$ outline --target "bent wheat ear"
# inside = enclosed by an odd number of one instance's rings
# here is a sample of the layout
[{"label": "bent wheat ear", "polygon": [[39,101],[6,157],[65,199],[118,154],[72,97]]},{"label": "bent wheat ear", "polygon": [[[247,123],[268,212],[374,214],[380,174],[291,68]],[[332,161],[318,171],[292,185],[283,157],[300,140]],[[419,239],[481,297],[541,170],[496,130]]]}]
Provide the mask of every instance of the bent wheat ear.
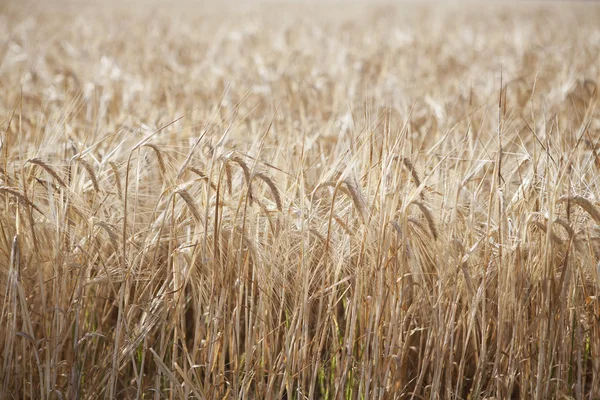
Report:
[{"label": "bent wheat ear", "polygon": [[117,192],[119,199],[123,200],[123,193],[120,175],[116,163],[111,161],[109,164],[113,173],[115,180],[115,184],[117,188]]},{"label": "bent wheat ear", "polygon": [[338,215],[334,214],[333,217],[336,222],[345,230],[347,234],[351,235],[352,233],[348,226],[347,225]]},{"label": "bent wheat ear", "polygon": [[434,239],[437,240],[438,238],[438,233],[431,212],[423,203],[416,201],[410,203],[418,206],[425,218],[428,224],[429,228],[430,231]]},{"label": "bent wheat ear", "polygon": [[227,183],[228,194],[231,195],[232,193],[232,183],[233,185],[232,171],[230,165],[227,163],[226,162],[224,166],[226,175]]},{"label": "bent wheat ear", "polygon": [[557,201],[560,203],[566,202],[576,204],[588,213],[594,220],[598,224],[600,224],[600,211],[587,199],[581,196],[563,196]]},{"label": "bent wheat ear", "polygon": [[33,158],[26,161],[32,164],[36,165],[42,168],[47,172],[57,181],[60,186],[64,187],[68,186],[65,183],[54,169],[48,164],[40,159],[36,158]]},{"label": "bent wheat ear", "polygon": [[18,200],[26,205],[30,206],[41,214],[45,215],[39,207],[33,203],[22,194],[20,193],[15,189],[7,187],[0,187],[0,193],[6,193],[15,196]]},{"label": "bent wheat ear", "polygon": [[368,217],[368,212],[366,202],[355,180],[349,178],[344,181],[348,189],[351,198],[360,215],[362,219],[366,224]]},{"label": "bent wheat ear", "polygon": [[407,158],[403,158],[402,161],[403,164],[406,168],[411,174],[415,183],[415,186],[419,187],[421,184],[421,180],[415,168],[413,163],[408,160]]},{"label": "bent wheat ear", "polygon": [[270,189],[275,200],[277,207],[280,212],[282,212],[282,202],[281,197],[279,191],[274,183],[270,177],[262,173],[258,172],[253,175],[253,176],[258,178],[265,182]]},{"label": "bent wheat ear", "polygon": [[267,218],[270,227],[272,232],[276,233],[276,229],[275,225],[274,225],[268,209],[264,203],[259,199],[257,199],[256,203],[257,203],[264,214]]},{"label": "bent wheat ear", "polygon": [[395,229],[398,234],[398,237],[401,238],[402,238],[403,234],[400,224],[396,221],[394,220],[395,221],[390,221],[389,224]]},{"label": "bent wheat ear", "polygon": [[80,208],[74,205],[75,204],[70,203],[67,208],[68,212],[72,212],[77,215],[82,219],[80,220],[87,220],[88,216],[85,215],[84,212],[79,209]]},{"label": "bent wheat ear", "polygon": [[96,221],[94,224],[101,227],[108,235],[112,244],[114,248],[118,248],[118,241],[119,239],[117,234],[112,227],[105,222],[103,221]]},{"label": "bent wheat ear", "polygon": [[84,168],[90,177],[93,186],[95,191],[98,192],[100,191],[98,180],[96,176],[95,172],[92,166],[85,159],[79,158],[75,160],[80,163]]},{"label": "bent wheat ear", "polygon": [[249,187],[251,186],[251,183],[250,170],[247,164],[239,157],[235,156],[230,160],[236,163],[242,168],[246,182]]},{"label": "bent wheat ear", "polygon": [[208,178],[204,172],[194,167],[187,167],[187,171],[188,170],[199,176],[200,178],[208,180]]},{"label": "bent wheat ear", "polygon": [[46,188],[48,187],[52,187],[56,190],[58,190],[60,187],[61,186],[54,183],[50,180],[44,179],[42,179],[35,177],[36,182]]},{"label": "bent wheat ear", "polygon": [[201,222],[201,218],[202,220],[200,209],[192,197],[187,190],[183,189],[180,189],[175,192],[186,202],[186,203],[192,214],[192,215],[197,222]]},{"label": "bent wheat ear", "polygon": [[242,168],[244,175],[248,188],[248,194],[251,205],[253,202],[252,181],[252,179],[250,175],[250,170],[247,164],[239,157],[235,156],[230,160],[236,163]]},{"label": "bent wheat ear", "polygon": [[416,218],[413,218],[411,217],[407,219],[407,222],[415,226],[425,233],[427,233],[427,230],[423,224]]},{"label": "bent wheat ear", "polygon": [[155,152],[159,166],[159,170],[160,170],[162,176],[165,177],[166,175],[166,169],[165,165],[164,158],[160,149],[155,145],[151,143],[147,143],[142,146],[142,147],[146,147],[151,148]]},{"label": "bent wheat ear", "polygon": [[367,219],[368,213],[366,207],[366,203],[356,184],[352,183],[353,182],[348,179],[344,181],[345,186],[338,185],[335,181],[330,181],[324,182],[317,186],[315,191],[325,187],[333,187],[343,193],[351,199],[361,218],[365,223]]},{"label": "bent wheat ear", "polygon": [[565,219],[557,218],[554,222],[562,226],[565,230],[568,233],[569,237],[573,237],[576,234],[569,222],[564,220]]},{"label": "bent wheat ear", "polygon": [[[200,179],[204,180],[208,183],[209,181],[208,176],[202,171],[194,167],[187,167],[187,169],[200,177]],[[210,182],[210,185],[212,189],[216,191],[217,189],[217,185],[212,182]]]},{"label": "bent wheat ear", "polygon": [[[538,221],[530,221],[527,226],[534,226],[536,227],[548,235],[548,231],[547,226],[545,223]],[[555,242],[559,244],[563,244],[564,242],[562,239],[553,232],[550,232],[550,239]]]}]

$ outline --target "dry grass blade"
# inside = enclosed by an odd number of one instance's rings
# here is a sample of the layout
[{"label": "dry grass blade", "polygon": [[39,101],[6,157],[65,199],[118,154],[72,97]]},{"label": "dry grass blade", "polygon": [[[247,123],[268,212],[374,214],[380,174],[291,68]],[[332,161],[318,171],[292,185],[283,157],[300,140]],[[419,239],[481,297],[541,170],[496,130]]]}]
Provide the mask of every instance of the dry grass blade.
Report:
[{"label": "dry grass blade", "polygon": [[175,369],[180,375],[187,386],[195,395],[198,399],[206,399],[207,397],[204,393],[204,391],[198,386],[197,382],[195,382],[190,378],[188,374],[187,374],[177,364],[173,364]]},{"label": "dry grass blade", "polygon": [[150,348],[149,350],[154,357],[154,361],[157,365],[160,371],[164,374],[177,390],[176,391],[178,398],[184,398],[184,394],[179,384],[177,379],[171,370],[154,350],[154,349]]},{"label": "dry grass blade", "polygon": [[318,238],[321,243],[325,243],[326,241],[326,239],[317,229],[313,228],[309,228],[309,232],[313,234],[314,236]]}]

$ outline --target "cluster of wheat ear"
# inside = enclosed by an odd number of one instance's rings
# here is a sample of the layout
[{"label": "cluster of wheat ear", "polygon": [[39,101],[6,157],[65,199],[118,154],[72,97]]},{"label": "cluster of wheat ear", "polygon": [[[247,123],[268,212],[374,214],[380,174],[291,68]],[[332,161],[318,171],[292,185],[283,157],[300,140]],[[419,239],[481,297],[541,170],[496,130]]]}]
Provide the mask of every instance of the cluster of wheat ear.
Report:
[{"label": "cluster of wheat ear", "polygon": [[214,4],[143,2],[97,6],[57,0],[48,4],[0,4],[0,398],[5,399],[223,399],[504,399],[600,399],[600,115],[597,104],[600,81],[600,7],[592,4],[477,6],[263,3]]}]

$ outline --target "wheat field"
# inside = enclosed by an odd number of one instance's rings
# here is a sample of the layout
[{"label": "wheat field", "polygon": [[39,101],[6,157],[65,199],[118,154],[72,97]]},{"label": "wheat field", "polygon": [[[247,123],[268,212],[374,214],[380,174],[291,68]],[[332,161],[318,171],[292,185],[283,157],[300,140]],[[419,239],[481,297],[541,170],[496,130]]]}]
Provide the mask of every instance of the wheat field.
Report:
[{"label": "wheat field", "polygon": [[50,3],[2,3],[0,11],[0,399],[600,399],[600,116],[597,105],[600,76],[600,6],[588,3],[511,4],[271,3],[130,2],[88,4],[55,0]]}]

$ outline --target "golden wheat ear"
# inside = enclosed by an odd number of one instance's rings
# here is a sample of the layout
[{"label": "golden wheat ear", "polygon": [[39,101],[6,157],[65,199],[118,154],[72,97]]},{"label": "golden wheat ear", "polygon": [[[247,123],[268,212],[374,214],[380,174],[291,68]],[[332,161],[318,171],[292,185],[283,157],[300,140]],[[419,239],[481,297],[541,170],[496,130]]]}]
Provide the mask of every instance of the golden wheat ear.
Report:
[{"label": "golden wheat ear", "polygon": [[356,181],[349,178],[344,181],[348,189],[348,192],[354,204],[360,215],[363,222],[366,223],[369,217],[369,214],[366,201],[365,200]]},{"label": "golden wheat ear", "polygon": [[115,180],[115,184],[117,189],[117,193],[120,200],[123,200],[123,192],[121,179],[117,164],[116,163],[111,161],[109,164]]},{"label": "golden wheat ear", "polygon": [[163,154],[159,147],[151,143],[147,143],[142,146],[143,147],[147,147],[152,149],[155,153],[156,154],[160,172],[163,177],[166,177],[166,170],[164,158]]},{"label": "golden wheat ear", "polygon": [[183,189],[178,189],[175,193],[179,195],[184,201],[187,205],[193,217],[196,222],[202,222],[202,215],[199,207],[196,202],[192,197],[187,190]]},{"label": "golden wheat ear", "polygon": [[430,231],[433,238],[436,240],[438,239],[438,232],[431,212],[428,207],[424,204],[420,202],[416,201],[415,201],[410,204],[416,205],[416,206],[420,209],[426,220]]},{"label": "golden wheat ear", "polygon": [[258,172],[253,174],[253,176],[258,178],[262,180],[262,181],[266,183],[270,190],[276,203],[277,209],[282,213],[283,209],[281,197],[278,189],[272,179],[268,176],[262,173]]},{"label": "golden wheat ear", "polygon": [[100,191],[99,183],[95,172],[93,167],[92,166],[89,162],[82,158],[76,158],[75,161],[81,164],[87,172],[93,187],[96,192]]},{"label": "golden wheat ear", "polygon": [[45,162],[38,158],[33,158],[28,160],[28,163],[30,163],[41,167],[53,177],[59,185],[63,187],[67,187],[66,183],[62,179],[54,168]]},{"label": "golden wheat ear", "polygon": [[18,201],[25,205],[29,206],[38,211],[41,215],[45,215],[43,211],[35,204],[31,201],[23,194],[21,193],[17,190],[16,189],[2,186],[1,188],[0,186],[0,193],[5,193],[13,196],[18,199]]},{"label": "golden wheat ear", "polygon": [[557,201],[560,203],[575,204],[577,205],[587,212],[597,224],[600,224],[600,211],[597,207],[593,205],[591,201],[581,196],[563,196]]}]

